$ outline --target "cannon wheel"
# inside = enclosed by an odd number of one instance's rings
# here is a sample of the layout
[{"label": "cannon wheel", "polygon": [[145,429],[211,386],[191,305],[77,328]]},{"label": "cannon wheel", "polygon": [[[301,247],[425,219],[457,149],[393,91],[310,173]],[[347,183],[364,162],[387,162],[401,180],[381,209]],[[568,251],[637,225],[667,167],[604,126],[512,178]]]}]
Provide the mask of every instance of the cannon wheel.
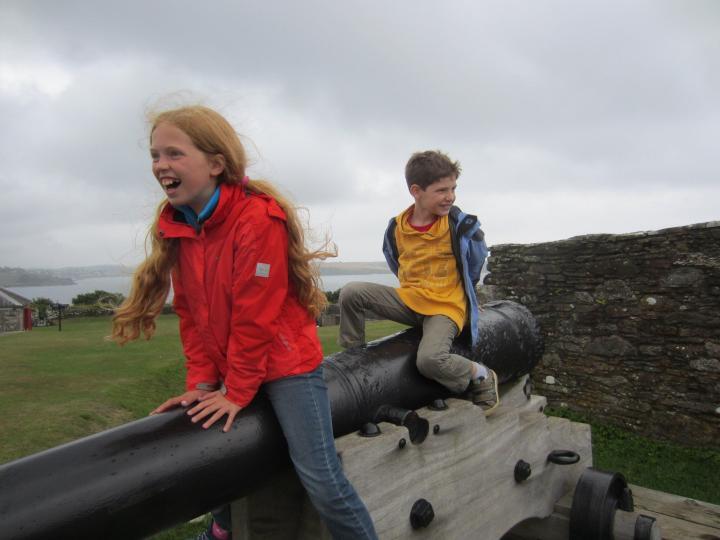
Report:
[{"label": "cannon wheel", "polygon": [[591,468],[587,468],[580,477],[575,489],[570,515],[570,540],[604,540],[613,538],[613,530],[615,511],[620,509],[631,513],[634,508],[632,494],[623,475],[619,473],[610,473]]}]

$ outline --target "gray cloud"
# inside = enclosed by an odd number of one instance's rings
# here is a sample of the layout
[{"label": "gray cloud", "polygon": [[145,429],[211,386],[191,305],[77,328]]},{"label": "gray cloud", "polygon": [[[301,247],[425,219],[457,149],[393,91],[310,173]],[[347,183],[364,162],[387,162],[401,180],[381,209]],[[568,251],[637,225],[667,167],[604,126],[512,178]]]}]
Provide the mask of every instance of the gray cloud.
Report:
[{"label": "gray cloud", "polygon": [[49,252],[59,264],[102,263],[110,259],[138,257],[137,237],[160,195],[149,172],[144,114],[149,107],[199,99],[223,111],[243,136],[252,158],[252,175],[269,177],[311,210],[315,227],[332,229],[344,260],[379,259],[378,241],[388,217],[410,204],[401,175],[408,155],[417,149],[442,148],[463,163],[458,203],[481,216],[491,242],[548,240],[589,232],[624,232],[715,219],[718,169],[715,146],[720,137],[720,39],[717,32],[720,10],[713,1],[576,2],[555,0],[539,3],[503,1],[423,3],[399,1],[273,3],[218,1],[207,4],[185,1],[95,3],[79,1],[4,1],[0,15],[0,162],[0,188],[10,210],[3,217],[0,264],[44,266]]}]

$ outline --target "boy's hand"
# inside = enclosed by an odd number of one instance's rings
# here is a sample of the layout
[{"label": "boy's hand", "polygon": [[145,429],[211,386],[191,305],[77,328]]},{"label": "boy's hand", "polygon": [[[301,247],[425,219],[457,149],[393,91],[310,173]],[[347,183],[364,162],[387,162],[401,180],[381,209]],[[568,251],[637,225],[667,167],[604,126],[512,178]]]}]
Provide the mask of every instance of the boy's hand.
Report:
[{"label": "boy's hand", "polygon": [[213,391],[205,394],[198,399],[199,403],[188,411],[187,414],[192,416],[192,422],[195,423],[210,415],[210,418],[201,425],[206,430],[224,415],[227,414],[228,417],[223,428],[223,432],[228,432],[236,415],[243,409],[228,399],[219,391]]},{"label": "boy's hand", "polygon": [[210,392],[203,390],[190,390],[181,395],[173,397],[167,400],[151,412],[150,415],[161,413],[178,406],[186,406],[201,399],[202,397]]}]

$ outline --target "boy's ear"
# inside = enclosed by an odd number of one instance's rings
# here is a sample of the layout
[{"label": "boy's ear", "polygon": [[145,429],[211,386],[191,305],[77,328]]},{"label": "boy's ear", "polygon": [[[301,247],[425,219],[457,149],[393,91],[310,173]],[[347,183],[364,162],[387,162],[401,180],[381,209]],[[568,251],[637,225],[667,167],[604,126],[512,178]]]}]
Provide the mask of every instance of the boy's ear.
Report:
[{"label": "boy's ear", "polygon": [[417,197],[424,191],[420,186],[416,184],[412,184],[409,188],[409,190],[412,196],[416,198]]}]

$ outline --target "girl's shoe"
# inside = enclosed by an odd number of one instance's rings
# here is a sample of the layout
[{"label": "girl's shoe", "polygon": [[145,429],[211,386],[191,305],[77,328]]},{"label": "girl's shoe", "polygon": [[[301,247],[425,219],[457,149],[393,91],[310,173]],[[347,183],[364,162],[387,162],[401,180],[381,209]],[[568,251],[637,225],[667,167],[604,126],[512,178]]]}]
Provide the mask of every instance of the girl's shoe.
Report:
[{"label": "girl's shoe", "polygon": [[195,538],[195,540],[232,540],[232,535],[230,531],[226,531],[218,526],[214,520],[213,520],[205,531],[204,531]]}]

